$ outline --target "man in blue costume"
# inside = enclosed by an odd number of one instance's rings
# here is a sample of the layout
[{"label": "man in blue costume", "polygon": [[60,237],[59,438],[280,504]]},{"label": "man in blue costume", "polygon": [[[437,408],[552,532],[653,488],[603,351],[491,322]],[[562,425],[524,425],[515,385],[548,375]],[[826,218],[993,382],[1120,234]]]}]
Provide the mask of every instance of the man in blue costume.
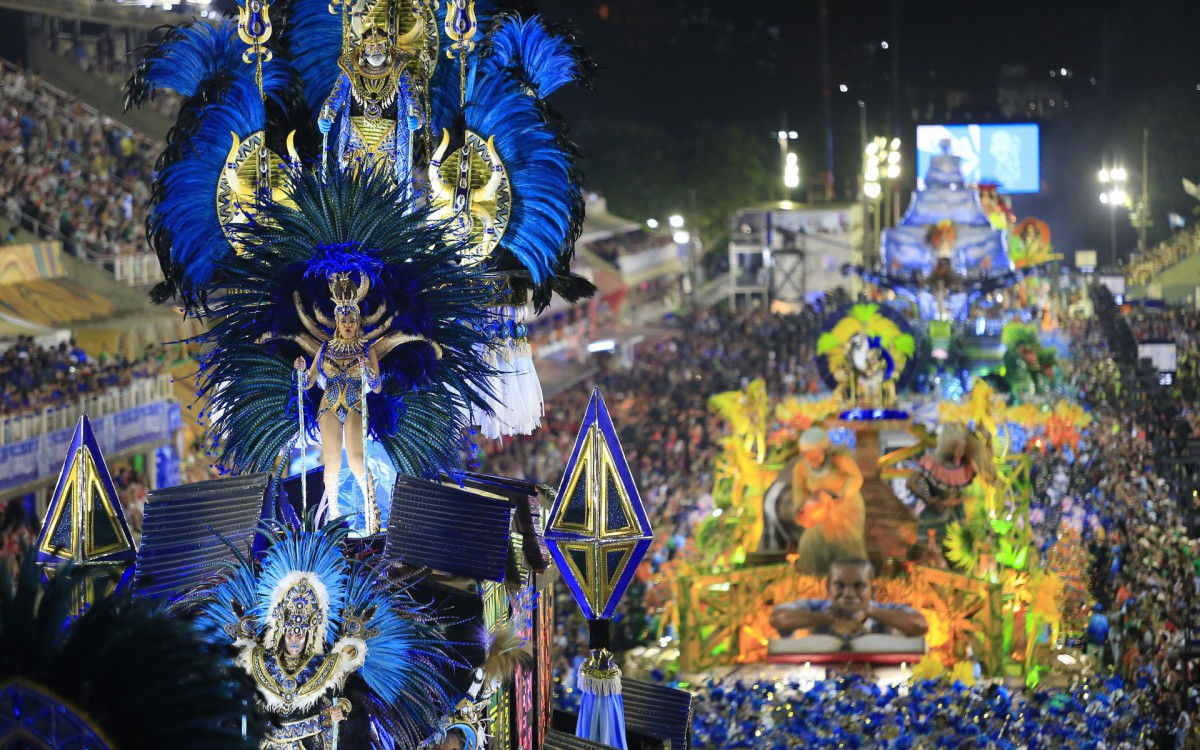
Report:
[{"label": "man in blue costume", "polygon": [[334,150],[341,168],[370,168],[380,163],[394,175],[406,198],[412,199],[414,145],[416,137],[426,120],[421,104],[426,75],[421,57],[391,44],[387,30],[369,21],[364,27],[356,49],[351,49],[339,59],[340,74],[320,113],[318,126],[322,134],[328,135],[340,118]]}]

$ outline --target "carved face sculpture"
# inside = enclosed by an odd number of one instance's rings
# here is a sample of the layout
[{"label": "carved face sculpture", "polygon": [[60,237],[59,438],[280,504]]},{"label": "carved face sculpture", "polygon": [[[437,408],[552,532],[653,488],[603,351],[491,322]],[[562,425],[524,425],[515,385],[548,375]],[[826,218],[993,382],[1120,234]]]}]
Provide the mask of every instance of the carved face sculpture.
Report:
[{"label": "carved face sculpture", "polygon": [[860,333],[853,336],[850,341],[848,358],[850,361],[854,370],[860,373],[866,373],[869,364],[868,357],[870,349],[870,344],[866,336]]},{"label": "carved face sculpture", "polygon": [[837,609],[848,612],[862,611],[868,607],[872,597],[872,586],[873,570],[868,562],[835,562],[830,567],[828,586],[828,593],[831,604]]},{"label": "carved face sculpture", "polygon": [[799,451],[813,469],[820,469],[825,463],[830,445],[829,437],[820,427],[813,427],[802,433],[798,443]]},{"label": "carved face sculpture", "polygon": [[947,423],[942,428],[938,436],[936,452],[939,460],[944,463],[954,465],[961,465],[965,457],[966,449],[966,433],[959,424]]}]

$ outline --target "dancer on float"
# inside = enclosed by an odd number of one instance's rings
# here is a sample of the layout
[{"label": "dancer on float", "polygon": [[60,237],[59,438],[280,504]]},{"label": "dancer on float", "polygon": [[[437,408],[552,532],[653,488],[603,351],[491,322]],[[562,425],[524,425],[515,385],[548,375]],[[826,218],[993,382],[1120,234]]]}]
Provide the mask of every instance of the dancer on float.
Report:
[{"label": "dancer on float", "polygon": [[364,333],[359,305],[369,289],[369,280],[364,276],[358,285],[353,284],[348,273],[330,275],[329,287],[335,308],[335,336],[323,342],[309,365],[301,355],[293,362],[305,391],[318,384],[324,391],[317,414],[324,464],[325,494],[322,507],[328,518],[339,515],[338,490],[344,441],[348,465],[366,499],[374,494],[373,482],[369,482],[365,465],[363,383],[374,393],[380,393],[382,384],[378,354]]}]

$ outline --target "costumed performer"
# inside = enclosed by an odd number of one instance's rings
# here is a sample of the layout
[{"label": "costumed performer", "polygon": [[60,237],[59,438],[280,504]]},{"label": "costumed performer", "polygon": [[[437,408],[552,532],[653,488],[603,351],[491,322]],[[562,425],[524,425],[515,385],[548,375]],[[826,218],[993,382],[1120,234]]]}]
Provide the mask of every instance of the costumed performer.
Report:
[{"label": "costumed performer", "polygon": [[925,504],[919,515],[919,533],[933,542],[935,534],[938,546],[944,541],[947,527],[951,522],[966,520],[961,497],[964,490],[978,475],[985,483],[994,484],[997,476],[990,442],[979,438],[962,423],[952,422],[942,425],[935,448],[925,453],[906,481],[907,488]]},{"label": "costumed performer", "polygon": [[[399,45],[393,46],[386,29],[375,18],[368,18],[359,35],[351,35],[352,48],[338,59],[340,74],[320,113],[317,126],[323,135],[330,133],[339,117],[341,124],[336,136],[336,157],[341,168],[366,167],[382,164],[393,174],[402,191],[404,200],[412,199],[414,139],[427,120],[420,104],[427,74],[427,61]],[[409,35],[415,39],[423,30],[419,22]],[[387,3],[380,2],[377,7],[386,8]]]},{"label": "costumed performer", "polygon": [[828,434],[820,427],[811,427],[800,436],[799,447],[802,458],[795,463],[793,470],[793,507],[797,508],[796,523],[805,529],[800,538],[796,568],[801,574],[824,575],[835,558],[866,558],[864,539],[865,503],[860,493],[863,485],[863,476],[853,455],[846,449],[832,446]]},{"label": "costumed performer", "polygon": [[344,525],[313,531],[287,531],[272,526],[274,540],[259,564],[245,556],[214,584],[196,591],[184,604],[200,606],[199,626],[233,639],[237,664],[255,681],[260,704],[276,720],[260,747],[264,750],[333,750],[338,747],[383,747],[385,741],[401,747],[414,747],[437,731],[442,718],[453,711],[452,687],[444,674],[456,663],[435,621],[403,591],[393,590],[369,562],[347,562],[340,547],[347,533]]},{"label": "costumed performer", "polygon": [[[279,454],[291,451],[302,434],[320,431],[327,461],[325,474],[328,510],[336,512],[335,498],[346,504],[360,493],[336,495],[342,442],[346,444],[351,469],[368,490],[365,500],[381,512],[364,514],[368,534],[386,525],[386,500],[373,504],[371,475],[385,471],[387,465],[364,464],[364,448],[382,447],[395,472],[429,477],[461,467],[466,420],[460,416],[466,403],[484,409],[486,395],[481,386],[491,374],[479,346],[487,342],[479,326],[464,325],[462,321],[486,321],[495,294],[474,271],[459,264],[461,246],[452,244],[422,206],[409,211],[398,199],[399,187],[382,171],[356,173],[333,170],[325,177],[306,171],[286,183],[291,202],[262,205],[258,221],[245,225],[246,244],[257,251],[227,259],[228,281],[212,287],[208,295],[213,324],[202,340],[212,346],[201,362],[200,384],[209,400],[210,430],[220,467],[231,473],[280,470]],[[325,379],[323,399],[301,387],[306,374],[310,385]]]},{"label": "costumed performer", "polygon": [[301,355],[293,362],[305,390],[317,385],[324,391],[317,414],[323,452],[325,496],[322,504],[328,518],[339,516],[338,489],[344,441],[348,465],[365,497],[372,497],[373,483],[368,481],[365,463],[362,388],[364,377],[371,392],[380,393],[382,384],[378,354],[364,334],[359,305],[369,289],[369,280],[365,274],[356,286],[347,272],[329,275],[329,286],[334,306],[335,336],[323,342],[309,365]]},{"label": "costumed performer", "polygon": [[[872,599],[874,572],[872,564],[866,559],[842,558],[830,564],[826,599],[802,599],[776,606],[770,616],[770,623],[780,634],[784,641],[771,641],[770,653],[825,653],[849,650],[863,652],[919,652],[924,650],[924,636],[928,628],[927,620],[918,611],[907,605],[878,603]],[[808,630],[809,636],[791,639],[792,632],[799,629]]]}]

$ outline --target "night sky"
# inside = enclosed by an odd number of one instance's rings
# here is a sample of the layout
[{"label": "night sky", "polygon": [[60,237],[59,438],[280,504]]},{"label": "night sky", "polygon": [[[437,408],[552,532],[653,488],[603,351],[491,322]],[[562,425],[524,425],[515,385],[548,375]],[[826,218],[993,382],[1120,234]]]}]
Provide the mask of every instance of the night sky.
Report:
[{"label": "night sky", "polygon": [[[1165,226],[1166,209],[1183,211],[1195,204],[1179,190],[1179,175],[1200,179],[1200,153],[1180,153],[1179,141],[1200,139],[1200,54],[1195,40],[1200,24],[1200,2],[1126,2],[1026,1],[989,4],[925,0],[830,0],[828,6],[830,75],[838,188],[846,191],[859,166],[859,99],[866,105],[870,134],[897,132],[911,143],[915,123],[1002,119],[996,108],[997,81],[1002,66],[1025,65],[1032,80],[1067,67],[1071,79],[1057,81],[1070,107],[1043,125],[1043,193],[1014,198],[1017,215],[1037,215],[1051,222],[1060,251],[1108,243],[1108,213],[1099,203],[1095,174],[1103,159],[1120,159],[1140,175],[1140,127],[1151,126],[1151,162],[1169,165],[1171,173],[1151,178],[1161,196],[1150,196],[1158,224]],[[824,166],[818,0],[723,0],[544,0],[539,4],[548,18],[572,17],[601,68],[591,92],[567,91],[556,102],[578,127],[580,147],[593,159],[605,158],[603,139],[589,139],[589,126],[622,117],[668,129],[695,122],[735,123],[766,140],[783,125],[800,132],[797,148],[807,177]],[[893,118],[893,55],[899,53],[900,118]],[[964,105],[947,112],[949,90],[957,91]],[[1120,244],[1132,243],[1134,234],[1125,220]]]}]

